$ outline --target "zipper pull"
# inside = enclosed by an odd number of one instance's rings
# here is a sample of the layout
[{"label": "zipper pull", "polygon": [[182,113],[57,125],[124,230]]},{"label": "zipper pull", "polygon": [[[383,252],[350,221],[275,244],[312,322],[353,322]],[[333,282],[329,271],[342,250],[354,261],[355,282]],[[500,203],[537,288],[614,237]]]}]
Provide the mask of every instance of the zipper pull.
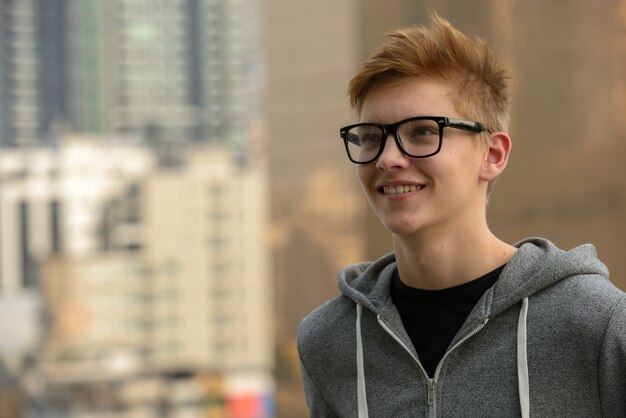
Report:
[{"label": "zipper pull", "polygon": [[428,382],[428,405],[431,406],[434,404],[435,393],[436,389],[436,383],[434,379],[429,379]]}]

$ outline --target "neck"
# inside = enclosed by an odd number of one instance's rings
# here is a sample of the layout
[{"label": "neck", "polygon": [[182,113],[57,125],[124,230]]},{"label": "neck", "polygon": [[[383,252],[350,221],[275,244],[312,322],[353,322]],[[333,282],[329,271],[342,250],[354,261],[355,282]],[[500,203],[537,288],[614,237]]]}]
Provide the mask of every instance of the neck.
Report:
[{"label": "neck", "polygon": [[412,287],[430,290],[444,289],[465,283],[481,276],[508,262],[517,249],[496,238],[485,223],[479,227],[467,228],[460,231],[422,231],[414,236],[404,236],[394,235],[393,240],[399,274],[403,282]]}]

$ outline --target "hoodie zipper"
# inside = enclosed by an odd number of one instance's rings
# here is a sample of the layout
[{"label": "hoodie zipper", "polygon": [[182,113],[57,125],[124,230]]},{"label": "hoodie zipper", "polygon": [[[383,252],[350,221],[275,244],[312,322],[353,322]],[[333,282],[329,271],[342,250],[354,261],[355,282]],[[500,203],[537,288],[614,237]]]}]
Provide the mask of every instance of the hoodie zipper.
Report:
[{"label": "hoodie zipper", "polygon": [[430,412],[429,415],[432,417],[436,417],[436,390],[438,377],[443,364],[448,355],[466,341],[483,329],[486,325],[489,319],[487,317],[484,322],[469,333],[448,350],[446,352],[440,361],[435,371],[434,378],[430,378],[419,360],[391,329],[383,322],[379,315],[376,316],[379,323],[392,338],[402,346],[405,350],[415,361],[426,378],[428,386],[428,404]]}]

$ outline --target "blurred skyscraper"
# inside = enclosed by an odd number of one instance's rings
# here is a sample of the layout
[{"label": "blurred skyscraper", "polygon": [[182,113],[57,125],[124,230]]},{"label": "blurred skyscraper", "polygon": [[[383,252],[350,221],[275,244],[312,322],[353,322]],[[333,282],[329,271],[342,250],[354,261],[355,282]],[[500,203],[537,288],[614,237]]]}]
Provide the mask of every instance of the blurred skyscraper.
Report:
[{"label": "blurred skyscraper", "polygon": [[56,143],[59,130],[105,134],[121,133],[139,135],[150,142],[169,142],[205,141],[227,143],[243,156],[250,142],[248,132],[259,124],[263,70],[262,53],[258,39],[259,13],[256,0],[182,0],[162,1],[140,0],[0,0],[0,146],[24,146]]},{"label": "blurred skyscraper", "polygon": [[[157,157],[146,147],[67,138],[55,150],[0,149],[0,295],[20,295],[27,290],[41,293],[48,315],[48,326],[34,357],[36,366],[30,370],[45,386],[44,398],[64,407],[68,416],[78,408],[100,413],[111,412],[120,399],[119,385],[149,377],[165,386],[168,376],[184,374],[190,386],[183,391],[194,400],[196,412],[209,411],[202,402],[208,396],[216,397],[216,408],[225,409],[225,402],[237,402],[236,392],[242,379],[255,389],[241,394],[253,403],[272,398],[273,340],[269,255],[266,243],[268,196],[264,166],[249,164],[244,170],[228,149],[197,145],[184,152],[181,167],[159,167]],[[108,391],[110,400],[100,404],[78,406],[71,401],[79,388]],[[161,402],[177,403],[162,389],[141,404],[157,417]],[[220,381],[218,392],[207,392],[199,377]],[[137,413],[137,405],[131,402],[120,413]],[[265,411],[250,417],[270,417]],[[4,344],[0,344],[0,356],[4,355]]]},{"label": "blurred skyscraper", "polygon": [[[0,296],[34,292],[45,301],[46,324],[41,346],[14,362],[14,371],[27,371],[17,379],[38,381],[25,405],[57,405],[62,416],[97,416],[117,411],[122,416],[171,416],[176,413],[272,417],[273,330],[267,228],[269,202],[266,157],[263,153],[262,95],[265,75],[257,0],[0,0]],[[30,300],[11,302],[23,311],[33,305]],[[0,414],[5,393],[0,389]],[[7,377],[0,362],[0,379]]]}]

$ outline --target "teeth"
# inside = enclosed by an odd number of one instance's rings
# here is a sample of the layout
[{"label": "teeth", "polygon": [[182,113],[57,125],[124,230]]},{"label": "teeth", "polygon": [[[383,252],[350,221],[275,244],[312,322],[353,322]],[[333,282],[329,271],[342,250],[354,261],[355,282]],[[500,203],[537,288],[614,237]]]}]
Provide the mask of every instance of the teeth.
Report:
[{"label": "teeth", "polygon": [[385,194],[398,194],[412,192],[417,190],[417,186],[413,185],[400,185],[398,186],[383,186],[383,190]]}]

